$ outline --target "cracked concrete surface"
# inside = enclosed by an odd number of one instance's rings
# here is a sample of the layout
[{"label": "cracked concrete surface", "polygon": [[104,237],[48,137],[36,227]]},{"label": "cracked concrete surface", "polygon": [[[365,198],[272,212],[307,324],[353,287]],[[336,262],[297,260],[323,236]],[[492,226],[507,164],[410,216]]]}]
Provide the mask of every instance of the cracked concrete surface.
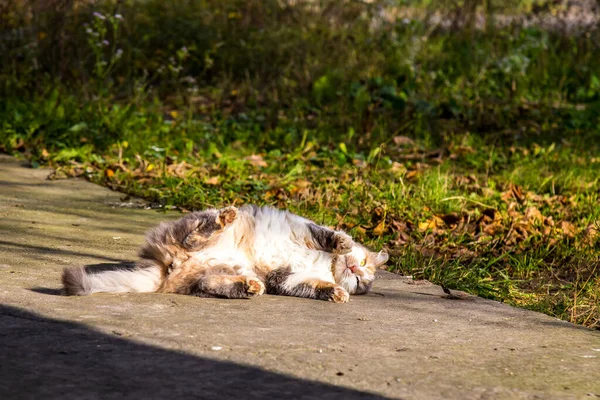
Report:
[{"label": "cracked concrete surface", "polygon": [[134,261],[145,231],[166,218],[177,218],[179,214],[118,207],[123,195],[79,179],[47,181],[48,169],[27,169],[11,158],[0,156],[0,349],[0,399],[135,398],[350,398],[459,399],[600,398],[600,334],[547,316],[474,297],[463,300],[446,300],[439,286],[417,283],[390,273],[382,273],[369,296],[354,296],[347,305],[284,297],[266,296],[249,300],[222,300],[160,294],[93,295],[86,297],[60,296],[60,274],[64,266],[110,264]]}]

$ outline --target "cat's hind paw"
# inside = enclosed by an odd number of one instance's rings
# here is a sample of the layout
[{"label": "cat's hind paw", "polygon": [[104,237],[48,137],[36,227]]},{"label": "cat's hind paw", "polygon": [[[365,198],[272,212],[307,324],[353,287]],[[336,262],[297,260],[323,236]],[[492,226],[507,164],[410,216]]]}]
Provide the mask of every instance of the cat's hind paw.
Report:
[{"label": "cat's hind paw", "polygon": [[220,209],[218,215],[217,220],[223,229],[224,228],[234,222],[237,217],[238,213],[238,209],[236,207],[231,206]]},{"label": "cat's hind paw", "polygon": [[246,291],[249,297],[254,297],[262,295],[265,293],[265,286],[259,279],[250,277],[246,277]]},{"label": "cat's hind paw", "polygon": [[335,303],[347,303],[349,300],[349,294],[343,287],[339,286],[335,286],[333,289],[331,294],[329,300]]},{"label": "cat's hind paw", "polygon": [[347,234],[343,232],[335,232],[334,237],[334,244],[333,253],[339,255],[347,254],[351,252],[354,242],[352,238]]}]

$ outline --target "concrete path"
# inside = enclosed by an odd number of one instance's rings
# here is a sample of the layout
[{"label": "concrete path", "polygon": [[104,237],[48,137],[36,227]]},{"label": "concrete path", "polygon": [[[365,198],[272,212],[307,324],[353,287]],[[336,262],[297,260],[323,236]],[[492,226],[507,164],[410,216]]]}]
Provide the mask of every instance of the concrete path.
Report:
[{"label": "concrete path", "polygon": [[472,297],[465,300],[447,300],[438,286],[417,283],[391,274],[384,274],[375,282],[373,294],[353,297],[347,305],[292,298],[268,296],[250,300],[221,300],[157,294],[94,295],[87,297],[67,297],[60,295],[60,274],[63,266],[113,264],[133,261],[145,231],[166,218],[176,218],[178,214],[165,215],[153,210],[119,208],[123,195],[81,180],[45,181],[49,171],[24,168],[8,157],[0,158],[0,366],[0,399],[103,399],[116,398],[149,399],[309,398],[328,399],[376,398],[433,399],[501,399],[600,398],[600,332],[577,327],[547,316]]}]

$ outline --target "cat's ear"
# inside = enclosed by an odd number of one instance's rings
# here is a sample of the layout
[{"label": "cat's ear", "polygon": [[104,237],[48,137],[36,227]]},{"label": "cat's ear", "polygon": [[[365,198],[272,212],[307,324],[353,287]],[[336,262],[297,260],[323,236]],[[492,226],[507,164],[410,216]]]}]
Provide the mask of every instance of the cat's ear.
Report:
[{"label": "cat's ear", "polygon": [[238,210],[236,207],[230,206],[231,207],[226,207],[219,210],[218,213],[217,217],[217,221],[222,228],[224,228],[234,222],[238,214]]},{"label": "cat's ear", "polygon": [[388,261],[389,257],[388,253],[385,251],[383,250],[376,253],[375,258],[375,266],[379,266],[384,264]]}]

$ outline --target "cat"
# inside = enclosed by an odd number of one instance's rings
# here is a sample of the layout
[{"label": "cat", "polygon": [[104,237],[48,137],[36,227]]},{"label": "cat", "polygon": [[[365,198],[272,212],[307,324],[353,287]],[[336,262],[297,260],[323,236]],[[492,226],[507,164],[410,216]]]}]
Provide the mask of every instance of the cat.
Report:
[{"label": "cat", "polygon": [[348,302],[350,294],[366,294],[371,290],[376,268],[386,263],[389,255],[384,251],[372,252],[345,233],[327,228],[290,212],[266,206],[245,205],[239,208],[231,207],[193,212],[176,221],[162,223],[148,233],[145,244],[139,252],[140,259],[133,269],[93,272],[81,267],[66,268],[61,278],[67,295],[85,295],[98,292],[156,292],[185,294],[203,297],[246,298],[258,296],[264,293],[325,300],[341,303]]}]

